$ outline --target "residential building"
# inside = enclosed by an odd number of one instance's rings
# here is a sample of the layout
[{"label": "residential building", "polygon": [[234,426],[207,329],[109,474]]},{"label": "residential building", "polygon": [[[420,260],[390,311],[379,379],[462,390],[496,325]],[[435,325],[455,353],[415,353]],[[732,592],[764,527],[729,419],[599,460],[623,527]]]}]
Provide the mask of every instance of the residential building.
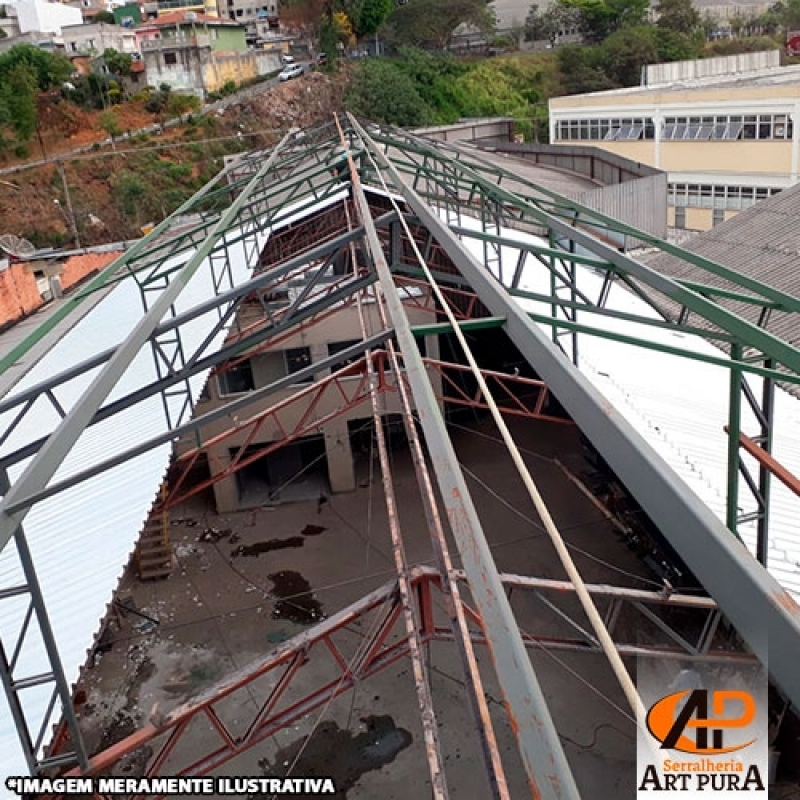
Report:
[{"label": "residential building", "polygon": [[149,19],[153,19],[178,12],[192,11],[196,13],[201,13],[210,16],[218,16],[217,4],[215,0],[155,0],[152,2],[146,2],[141,5],[143,16]]},{"label": "residential building", "polygon": [[19,2],[6,6],[7,12],[10,17],[16,17],[20,34],[35,33],[45,33],[60,34],[64,27],[81,24],[83,19],[81,10],[56,2],[45,2],[45,0],[19,0]]},{"label": "residential building", "polygon": [[670,227],[703,231],[797,182],[800,151],[800,66],[780,67],[778,51],[647,67],[643,86],[551,99],[550,104],[550,140],[555,144],[582,142],[668,172]]},{"label": "residential building", "polygon": [[139,48],[146,68],[149,83],[153,85],[168,84],[178,91],[189,92],[203,97],[230,82],[239,84],[278,69],[281,63],[277,53],[249,51],[245,38],[245,27],[232,21],[193,12],[178,11],[146,22],[135,29]]},{"label": "residential building", "polygon": [[138,46],[136,34],[130,29],[106,23],[83,24],[65,27],[62,32],[64,47],[67,56],[84,55],[100,55],[107,49],[113,49],[119,52],[129,54],[138,53]]},{"label": "residential building", "polygon": [[278,0],[219,0],[220,14],[246,26],[246,36],[249,44],[255,44],[268,37],[279,28]]}]

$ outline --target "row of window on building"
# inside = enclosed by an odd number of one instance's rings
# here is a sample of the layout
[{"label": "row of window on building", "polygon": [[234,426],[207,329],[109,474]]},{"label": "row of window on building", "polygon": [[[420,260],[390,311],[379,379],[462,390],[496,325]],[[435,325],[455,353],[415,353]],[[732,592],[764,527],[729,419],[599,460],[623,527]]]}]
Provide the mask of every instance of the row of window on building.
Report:
[{"label": "row of window on building", "polygon": [[668,187],[668,201],[670,205],[677,207],[693,207],[735,210],[747,208],[758,202],[774,195],[781,191],[781,187],[757,187],[749,186],[670,183]]},{"label": "row of window on building", "polygon": [[[725,115],[694,117],[665,117],[660,132],[660,140],[680,141],[737,140],[791,140],[793,129],[792,122],[787,114],[758,114],[754,115]],[[651,118],[605,118],[600,119],[560,120],[556,123],[556,141],[610,141],[655,140],[655,124]]]}]

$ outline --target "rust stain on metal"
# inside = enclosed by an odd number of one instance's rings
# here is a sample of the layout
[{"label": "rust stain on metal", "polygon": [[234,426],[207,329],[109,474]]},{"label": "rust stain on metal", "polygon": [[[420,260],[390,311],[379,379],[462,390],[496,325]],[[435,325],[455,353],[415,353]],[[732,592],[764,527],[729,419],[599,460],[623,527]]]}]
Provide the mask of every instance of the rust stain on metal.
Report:
[{"label": "rust stain on metal", "polygon": [[772,598],[776,605],[796,616],[800,617],[800,606],[786,590],[780,590],[773,593]]}]

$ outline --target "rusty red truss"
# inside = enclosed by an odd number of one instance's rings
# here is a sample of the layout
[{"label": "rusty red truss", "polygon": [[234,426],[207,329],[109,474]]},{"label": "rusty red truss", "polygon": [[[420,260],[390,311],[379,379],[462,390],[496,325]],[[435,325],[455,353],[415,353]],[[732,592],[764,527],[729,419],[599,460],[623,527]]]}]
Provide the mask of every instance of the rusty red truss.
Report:
[{"label": "rusty red truss", "polygon": [[[370,398],[371,384],[365,365],[365,357],[361,358],[351,364],[295,392],[290,396],[244,420],[232,418],[232,426],[196,447],[181,453],[174,462],[169,482],[170,490],[164,502],[164,508],[170,508],[283,446],[300,438],[319,431],[323,425],[345,414]],[[188,476],[203,452],[207,453],[212,474],[209,478],[186,487]],[[378,380],[377,391],[388,390],[384,350],[374,353]],[[235,438],[239,441],[234,445],[235,453],[224,464],[214,453],[214,446]],[[257,444],[261,433],[270,430],[268,443]],[[333,410],[321,412],[319,407],[334,399]]]},{"label": "rusty red truss", "polygon": [[[544,382],[536,379],[489,370],[481,369],[481,373],[486,380],[501,412],[511,415],[538,419],[565,424],[574,424],[570,419],[546,414],[544,409],[549,395],[548,388]],[[469,366],[427,358],[423,358],[424,364],[441,375],[442,383],[441,397],[448,403],[479,408],[488,408],[479,388],[471,396],[456,379],[457,375],[472,375],[471,370]]]},{"label": "rusty red truss", "polygon": [[[106,774],[122,758],[148,747],[151,753],[141,777],[170,776],[200,776],[208,774],[279,731],[319,709],[326,710],[332,700],[409,654],[409,636],[401,623],[402,603],[395,579],[286,642],[175,709],[161,715],[155,708],[144,727],[90,758],[88,770],[72,769],[66,776]],[[664,593],[598,584],[586,587],[607,604],[607,616],[616,620],[623,602],[641,610],[677,608],[715,620],[720,614],[713,600],[703,597]],[[453,629],[437,620],[446,606],[440,572],[431,566],[415,566],[409,572],[412,601],[416,609],[421,643],[453,640]],[[518,590],[550,595],[554,600],[574,592],[574,586],[566,581],[502,574],[502,580],[507,592]],[[526,647],[596,653],[598,645],[578,627],[576,637],[523,634]],[[619,651],[631,656],[686,658],[694,648],[683,640],[676,640],[679,645],[618,643]],[[753,656],[721,646],[714,649],[706,625],[694,653],[733,664],[753,661]],[[466,618],[472,623],[469,635],[476,644],[486,644],[479,614],[465,603]],[[234,722],[229,705],[245,695],[258,701],[238,705]],[[464,582],[464,572],[454,571],[453,577]],[[360,636],[358,646],[353,645],[353,632]],[[242,719],[242,708],[250,709],[249,715]],[[313,660],[315,669],[304,669]]]}]

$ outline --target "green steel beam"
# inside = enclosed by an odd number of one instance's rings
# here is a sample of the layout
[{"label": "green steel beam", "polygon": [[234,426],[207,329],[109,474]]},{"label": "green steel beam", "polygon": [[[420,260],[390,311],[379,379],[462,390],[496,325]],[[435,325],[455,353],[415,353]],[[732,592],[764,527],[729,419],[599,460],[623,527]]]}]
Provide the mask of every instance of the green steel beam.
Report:
[{"label": "green steel beam", "polygon": [[526,315],[535,322],[557,328],[561,328],[639,347],[682,357],[724,368],[737,372],[745,372],[800,386],[800,375],[792,375],[756,366],[740,359],[730,359],[702,354],[665,344],[657,344],[649,340],[629,335],[612,332],[563,319],[555,319],[550,316],[525,311]]},{"label": "green steel beam", "polygon": [[[639,239],[679,258],[742,287],[778,304],[782,310],[800,312],[800,299],[788,294],[678,246],[665,241],[653,235],[621,222],[577,202],[564,198],[556,192],[505,171],[470,152],[469,157],[478,163],[480,169],[492,172],[497,175],[499,170],[504,177],[532,188],[591,220],[593,224],[601,224],[610,230]],[[493,193],[492,189],[513,204],[521,202],[533,205],[532,213],[542,221],[553,215],[537,206],[537,201],[517,194],[491,184],[474,171],[476,167],[459,158],[458,163],[469,175],[472,180],[477,180]],[[426,153],[436,160],[443,160],[442,156],[421,138],[407,132],[393,129],[392,135],[374,136],[376,141],[395,142],[399,139],[415,144],[418,151]],[[437,142],[437,149],[455,150],[464,155],[464,151]]]},{"label": "green steel beam", "polygon": [[[646,284],[723,329],[737,336],[745,345],[759,349],[763,354],[788,367],[791,371],[800,374],[800,352],[782,340],[695,292],[681,286],[673,280],[621,253],[585,232],[561,222],[545,212],[528,204],[520,197],[490,183],[472,169],[462,165],[472,179],[481,185],[488,197],[529,208],[532,214],[548,227],[601,255],[627,272],[632,277]],[[771,290],[773,295],[770,299],[781,302],[785,297],[800,309],[800,301],[776,290]],[[744,287],[753,290],[768,289],[757,282],[741,280]],[[729,270],[734,277],[741,278],[738,274]]]},{"label": "green steel beam", "polygon": [[[487,317],[470,320],[459,321],[458,328],[469,331],[501,328],[505,321],[505,317]],[[448,323],[435,323],[431,324],[411,326],[411,331],[417,337],[432,335],[444,334],[453,332],[453,326]]]},{"label": "green steel beam", "polygon": [[[735,337],[722,333],[668,321],[644,317],[627,312],[623,312],[564,299],[554,295],[545,295],[518,289],[505,288],[512,297],[552,304],[554,316],[558,308],[568,308],[591,314],[634,323],[669,331],[698,336],[708,340],[716,340],[728,343],[735,341]],[[460,275],[431,271],[439,283],[465,287],[470,286]],[[392,265],[393,272],[415,276],[424,276],[421,269],[402,264]],[[780,373],[774,372],[776,376]]]},{"label": "green steel beam", "polygon": [[[742,371],[734,367],[730,371],[729,412],[729,417],[727,429],[728,441],[727,486],[726,509],[726,525],[738,538],[738,500],[739,478],[741,417],[742,395]],[[741,359],[742,351],[740,345],[734,344],[732,348],[732,358],[736,360]]]}]

